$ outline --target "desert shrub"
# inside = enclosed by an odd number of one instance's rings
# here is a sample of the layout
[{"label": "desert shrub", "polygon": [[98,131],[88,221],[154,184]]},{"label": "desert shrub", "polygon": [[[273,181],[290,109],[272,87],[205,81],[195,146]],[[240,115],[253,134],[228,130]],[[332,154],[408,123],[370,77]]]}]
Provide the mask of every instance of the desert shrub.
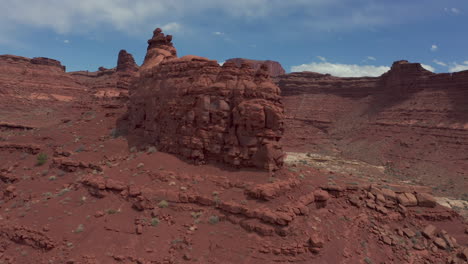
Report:
[{"label": "desert shrub", "polygon": [[158,225],[160,221],[159,220],[159,219],[155,217],[151,219],[151,225],[154,227]]},{"label": "desert shrub", "polygon": [[163,200],[159,202],[158,205],[159,208],[166,208],[170,205],[169,204],[166,200]]},{"label": "desert shrub", "polygon": [[41,166],[45,164],[46,163],[48,158],[47,154],[43,153],[39,153],[41,154],[38,154],[37,159],[37,166]]},{"label": "desert shrub", "polygon": [[219,217],[215,215],[213,215],[209,217],[208,222],[211,224],[215,224],[219,222]]}]

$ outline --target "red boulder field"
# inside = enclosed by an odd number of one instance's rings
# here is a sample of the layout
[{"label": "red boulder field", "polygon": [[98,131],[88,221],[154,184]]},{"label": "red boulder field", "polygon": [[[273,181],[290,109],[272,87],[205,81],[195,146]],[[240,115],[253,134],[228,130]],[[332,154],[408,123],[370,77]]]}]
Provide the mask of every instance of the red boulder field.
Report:
[{"label": "red boulder field", "polygon": [[466,184],[468,152],[468,71],[449,74],[436,74],[423,69],[419,63],[395,62],[390,71],[377,78],[342,78],[310,72],[286,74],[278,62],[231,59],[220,66],[217,61],[192,55],[179,58],[171,36],[156,28],[150,40],[144,62],[140,67],[127,51],[119,51],[116,68],[95,71],[66,72],[59,61],[46,58],[27,58],[10,55],[0,55],[0,263],[150,264],[191,263],[467,263],[468,239]]}]

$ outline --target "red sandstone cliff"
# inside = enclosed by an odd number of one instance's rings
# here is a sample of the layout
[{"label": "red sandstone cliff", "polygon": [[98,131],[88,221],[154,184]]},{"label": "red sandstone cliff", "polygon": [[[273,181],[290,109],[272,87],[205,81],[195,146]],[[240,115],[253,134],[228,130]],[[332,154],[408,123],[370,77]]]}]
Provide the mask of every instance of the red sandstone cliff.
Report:
[{"label": "red sandstone cliff", "polygon": [[225,62],[231,62],[235,63],[238,67],[242,67],[240,66],[245,63],[250,64],[253,69],[256,70],[260,69],[261,65],[265,64],[266,65],[268,66],[270,76],[274,77],[285,74],[286,73],[285,71],[279,62],[268,60],[263,61],[257,60],[253,60],[241,58],[231,58],[233,59],[229,59]]},{"label": "red sandstone cliff", "polygon": [[[281,87],[285,109],[285,134],[283,142],[286,149],[293,150],[301,149],[306,152],[319,152],[363,160],[379,165],[385,165],[397,175],[401,177],[419,177],[437,184],[444,184],[455,178],[459,180],[468,177],[468,104],[468,71],[449,74],[435,74],[424,69],[420,64],[401,61],[394,63],[390,71],[377,78],[342,78],[307,72],[286,74],[277,78],[277,83]],[[457,186],[458,192],[463,191],[464,186]]]},{"label": "red sandstone cliff", "polygon": [[97,72],[80,71],[68,73],[72,76],[81,84],[91,89],[99,97],[113,97],[127,94],[128,89],[135,80],[137,80],[139,68],[131,54],[124,50],[121,50],[118,55],[117,64],[116,68],[108,69],[100,66]]},{"label": "red sandstone cliff", "polygon": [[221,68],[216,61],[196,56],[186,56],[176,59],[176,52],[171,42],[172,38],[163,34],[158,28],[149,42],[148,52],[141,70],[143,75],[131,90],[128,114],[130,145],[155,145],[161,150],[179,155],[198,162],[204,162],[208,160],[216,160],[239,166],[254,166],[266,169],[275,169],[282,165],[282,152],[278,142],[283,133],[282,122],[283,110],[280,98],[280,90],[270,79],[266,65],[255,71],[246,63],[241,68],[227,61]]},{"label": "red sandstone cliff", "polygon": [[59,61],[47,58],[34,58],[32,59],[18,56],[8,55],[0,55],[0,97],[10,103],[17,101],[21,101],[24,103],[32,102],[36,100],[49,100],[68,101],[73,99],[73,94],[76,89],[84,89],[74,79],[65,73],[65,68]]}]

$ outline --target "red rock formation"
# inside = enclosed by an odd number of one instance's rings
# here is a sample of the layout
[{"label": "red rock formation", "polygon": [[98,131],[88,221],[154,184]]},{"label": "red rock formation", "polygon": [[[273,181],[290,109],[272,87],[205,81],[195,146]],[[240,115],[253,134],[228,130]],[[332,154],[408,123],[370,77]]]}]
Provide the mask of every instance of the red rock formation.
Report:
[{"label": "red rock formation", "polygon": [[118,55],[117,65],[116,68],[108,69],[100,66],[97,72],[82,71],[74,72],[69,73],[82,84],[88,87],[92,90],[96,92],[98,96],[110,97],[117,96],[122,93],[126,94],[128,89],[133,81],[138,77],[138,70],[139,68],[132,55],[124,50],[121,50]]},{"label": "red rock formation", "polygon": [[233,59],[229,59],[225,62],[231,62],[235,63],[240,68],[242,64],[247,63],[251,65],[254,69],[254,70],[258,70],[261,66],[261,65],[266,64],[268,67],[270,76],[274,77],[285,74],[286,73],[285,71],[279,62],[268,60],[263,61],[257,60],[252,60],[240,58],[231,58]]},{"label": "red rock formation", "polygon": [[0,55],[0,94],[9,95],[3,98],[11,103],[19,100],[25,102],[36,100],[53,100],[64,101],[71,100],[73,95],[74,90],[83,88],[71,77],[65,73],[65,67],[58,61],[46,58],[35,58],[31,59],[23,57],[10,55]]},{"label": "red rock formation", "polygon": [[[378,165],[386,165],[390,173],[410,176],[419,175],[429,183],[439,184],[441,178],[445,182],[467,178],[468,164],[468,108],[467,102],[468,94],[468,71],[449,74],[435,74],[424,69],[420,64],[401,61],[394,63],[390,71],[378,78],[339,78],[328,75],[307,72],[287,74],[276,79],[281,88],[286,111],[284,144],[286,148],[308,152],[319,152],[363,160]],[[459,192],[463,192],[463,186],[456,186]]]},{"label": "red rock formation", "polygon": [[128,51],[122,49],[119,53],[118,58],[116,71],[119,72],[137,72],[139,67],[138,66],[135,62],[135,61],[132,55],[126,52]]},{"label": "red rock formation", "polygon": [[233,63],[226,63],[221,67],[215,61],[196,56],[175,57],[176,52],[172,45],[170,36],[166,37],[157,29],[153,38],[149,41],[148,53],[142,68],[146,73],[132,89],[129,105],[128,119],[129,123],[129,140],[131,145],[155,145],[163,151],[178,154],[201,163],[207,160],[216,160],[239,166],[254,166],[267,169],[275,169],[282,165],[282,152],[278,142],[282,135],[282,121],[283,111],[278,87],[271,82],[266,65],[255,71],[246,63],[241,69]]},{"label": "red rock formation", "polygon": [[61,62],[53,59],[42,57],[37,57],[32,59],[29,61],[33,64],[43,65],[52,66],[58,67],[64,71],[66,71],[66,67],[61,65]]},{"label": "red rock formation", "polygon": [[147,52],[145,57],[144,62],[140,69],[143,72],[147,70],[152,68],[160,63],[165,60],[172,59],[177,57],[177,52],[172,43],[172,36],[170,35],[165,36],[161,29],[158,28],[153,31],[153,37],[147,41],[148,45]]}]

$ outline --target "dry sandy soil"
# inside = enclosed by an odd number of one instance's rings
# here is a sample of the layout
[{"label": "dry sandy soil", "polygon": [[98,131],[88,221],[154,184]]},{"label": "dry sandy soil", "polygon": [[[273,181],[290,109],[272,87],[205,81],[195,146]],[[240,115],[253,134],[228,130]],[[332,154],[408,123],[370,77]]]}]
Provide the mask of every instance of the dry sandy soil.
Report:
[{"label": "dry sandy soil", "polygon": [[155,147],[144,150],[128,149],[126,139],[115,130],[116,119],[126,111],[121,100],[96,98],[92,92],[81,92],[68,102],[36,100],[32,109],[2,105],[0,140],[0,196],[0,263],[367,263],[465,263],[468,240],[466,220],[456,212],[440,205],[433,206],[430,196],[426,205],[397,200],[398,193],[430,193],[431,188],[399,183],[389,178],[383,168],[356,161],[309,153],[288,153],[286,167],[274,173],[214,165],[196,166],[169,154],[158,152]]}]

